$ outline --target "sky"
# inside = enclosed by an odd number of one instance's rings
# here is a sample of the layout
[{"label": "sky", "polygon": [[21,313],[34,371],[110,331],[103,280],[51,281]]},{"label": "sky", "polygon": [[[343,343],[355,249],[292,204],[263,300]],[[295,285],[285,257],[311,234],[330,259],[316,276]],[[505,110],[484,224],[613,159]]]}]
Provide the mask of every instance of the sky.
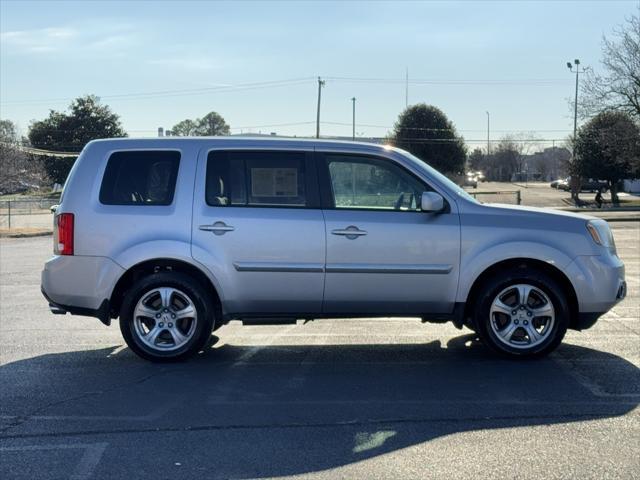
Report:
[{"label": "sky", "polygon": [[492,141],[509,134],[546,140],[539,145],[558,144],[572,132],[573,118],[568,100],[574,95],[575,79],[565,64],[578,58],[582,65],[600,70],[601,39],[640,8],[640,1],[516,1],[406,2],[324,1],[252,2],[176,1],[24,1],[0,0],[0,118],[13,120],[26,135],[30,122],[46,117],[50,109],[64,110],[75,96],[96,94],[117,113],[130,136],[156,136],[158,126],[168,129],[183,119],[200,117],[213,110],[221,114],[235,133],[275,133],[283,135],[314,136],[319,75],[322,79],[321,135],[351,136],[352,97],[356,97],[356,136],[386,136],[405,106],[405,74],[409,72],[408,104],[423,102],[442,108],[471,147],[486,145],[487,110],[490,114]]}]

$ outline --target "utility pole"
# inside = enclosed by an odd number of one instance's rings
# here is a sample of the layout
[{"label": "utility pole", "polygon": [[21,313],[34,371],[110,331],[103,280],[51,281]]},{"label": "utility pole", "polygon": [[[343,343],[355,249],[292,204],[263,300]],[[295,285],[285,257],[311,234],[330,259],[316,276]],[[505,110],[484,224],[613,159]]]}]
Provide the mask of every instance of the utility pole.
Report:
[{"label": "utility pole", "polygon": [[489,111],[486,111],[487,119],[487,158],[490,154],[490,115]]},{"label": "utility pole", "polygon": [[409,84],[408,67],[406,67],[405,86],[405,108],[408,108],[408,94]]},{"label": "utility pole", "polygon": [[352,139],[355,140],[355,117],[356,113],[355,112],[355,108],[356,98],[352,96]]},{"label": "utility pole", "polygon": [[316,138],[320,138],[320,116],[321,96],[321,90],[325,83],[326,82],[320,78],[322,77],[318,77],[318,92],[317,111],[316,132]]}]

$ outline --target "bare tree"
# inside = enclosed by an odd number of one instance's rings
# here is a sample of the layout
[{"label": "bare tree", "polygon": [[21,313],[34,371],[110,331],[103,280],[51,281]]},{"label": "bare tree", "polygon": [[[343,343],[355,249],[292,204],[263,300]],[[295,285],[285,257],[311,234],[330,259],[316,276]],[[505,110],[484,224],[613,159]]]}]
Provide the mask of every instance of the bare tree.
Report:
[{"label": "bare tree", "polygon": [[603,37],[602,52],[603,57],[601,61],[604,72],[600,74],[589,70],[581,87],[582,97],[579,107],[582,118],[588,118],[602,111],[621,111],[627,113],[640,120],[640,6],[637,14],[627,19],[625,23],[614,30],[612,38]]},{"label": "bare tree", "polygon": [[14,193],[38,189],[46,183],[46,175],[41,161],[37,158],[33,158],[21,149],[20,140],[14,123],[8,120],[0,120],[0,193]]}]

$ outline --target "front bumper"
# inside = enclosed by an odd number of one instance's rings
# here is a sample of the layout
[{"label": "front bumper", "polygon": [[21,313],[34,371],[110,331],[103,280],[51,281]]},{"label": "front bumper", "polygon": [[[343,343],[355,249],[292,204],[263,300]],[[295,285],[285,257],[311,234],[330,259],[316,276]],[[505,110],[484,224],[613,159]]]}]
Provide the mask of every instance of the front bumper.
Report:
[{"label": "front bumper", "polygon": [[599,317],[625,298],[627,290],[625,279],[625,271],[623,262],[615,255],[608,254],[595,256],[578,256],[565,271],[574,286],[578,303],[578,316],[572,328],[580,330],[589,328],[594,325]]}]

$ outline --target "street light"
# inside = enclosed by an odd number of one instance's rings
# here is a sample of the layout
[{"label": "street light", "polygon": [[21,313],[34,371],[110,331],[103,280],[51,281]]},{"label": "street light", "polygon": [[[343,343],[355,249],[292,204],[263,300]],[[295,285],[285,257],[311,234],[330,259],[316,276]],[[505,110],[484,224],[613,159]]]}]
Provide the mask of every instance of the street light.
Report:
[{"label": "street light", "polygon": [[[575,88],[574,111],[573,147],[572,158],[575,163],[577,131],[577,119],[578,101],[579,79],[579,74],[588,70],[585,68],[580,69],[580,59],[575,59],[573,63],[567,61],[567,68],[573,73],[575,70]],[[573,173],[571,176],[571,183],[572,199],[577,200],[579,190],[578,186],[576,190],[576,184],[578,181]]]},{"label": "street light", "polygon": [[487,119],[487,158],[490,154],[490,115],[489,111],[486,111]]},{"label": "street light", "polygon": [[355,140],[355,108],[356,98],[354,97],[353,96],[351,100],[352,102],[352,140],[356,141]]},{"label": "street light", "polygon": [[[575,141],[577,130],[577,114],[578,96],[579,74],[581,72],[579,67],[580,63],[579,59],[575,59],[573,65],[571,62],[567,62],[567,66],[569,70],[573,73],[574,72],[573,68],[575,64],[575,73],[576,77],[575,86],[574,115],[574,144],[575,146]],[[584,72],[584,69],[581,71]]]}]

